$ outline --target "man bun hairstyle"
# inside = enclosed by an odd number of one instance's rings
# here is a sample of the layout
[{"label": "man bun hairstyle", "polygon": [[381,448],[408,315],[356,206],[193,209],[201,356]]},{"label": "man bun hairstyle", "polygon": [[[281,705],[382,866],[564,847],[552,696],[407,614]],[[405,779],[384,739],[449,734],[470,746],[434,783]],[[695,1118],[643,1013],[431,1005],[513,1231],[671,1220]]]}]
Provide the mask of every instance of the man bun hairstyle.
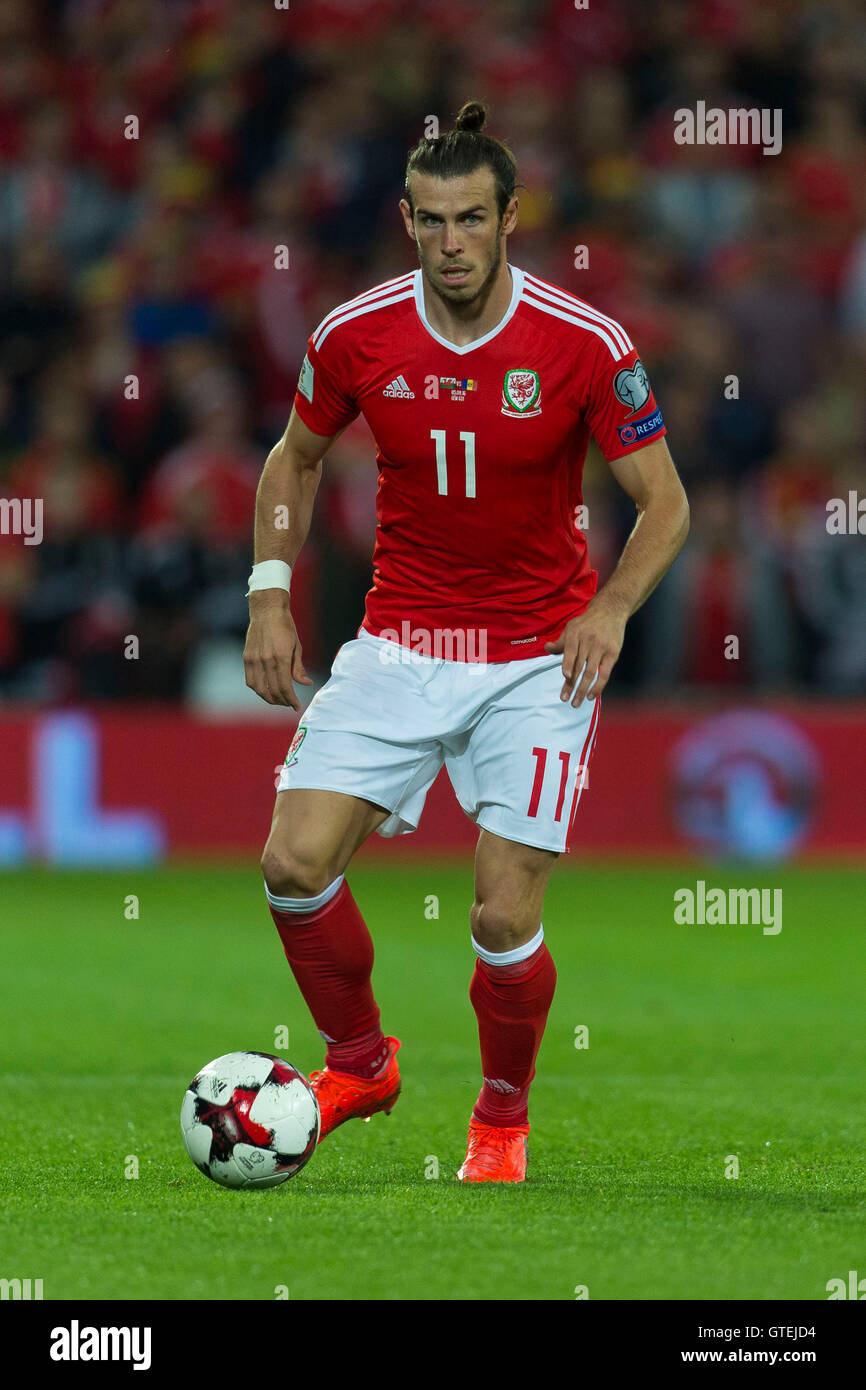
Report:
[{"label": "man bun hairstyle", "polygon": [[487,108],[483,103],[476,101],[465,102],[455,117],[455,129],[467,131],[482,131],[486,123],[487,117]]},{"label": "man bun hairstyle", "polygon": [[414,212],[408,177],[414,172],[425,173],[440,178],[461,177],[488,166],[494,174],[498,211],[501,218],[517,187],[517,170],[514,155],[505,143],[484,133],[488,111],[484,103],[475,100],[464,103],[456,115],[454,129],[435,138],[423,137],[410,153],[407,165],[405,186],[407,201]]}]

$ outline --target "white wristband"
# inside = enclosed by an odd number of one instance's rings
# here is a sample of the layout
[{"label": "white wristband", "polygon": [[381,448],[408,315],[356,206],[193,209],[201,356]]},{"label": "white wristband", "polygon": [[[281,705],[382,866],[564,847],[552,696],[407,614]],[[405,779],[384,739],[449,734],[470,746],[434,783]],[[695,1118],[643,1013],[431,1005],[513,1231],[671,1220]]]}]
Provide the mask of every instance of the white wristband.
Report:
[{"label": "white wristband", "polygon": [[247,597],[251,592],[268,589],[282,589],[289,593],[292,570],[287,563],[280,560],[273,559],[255,563],[249,577]]}]

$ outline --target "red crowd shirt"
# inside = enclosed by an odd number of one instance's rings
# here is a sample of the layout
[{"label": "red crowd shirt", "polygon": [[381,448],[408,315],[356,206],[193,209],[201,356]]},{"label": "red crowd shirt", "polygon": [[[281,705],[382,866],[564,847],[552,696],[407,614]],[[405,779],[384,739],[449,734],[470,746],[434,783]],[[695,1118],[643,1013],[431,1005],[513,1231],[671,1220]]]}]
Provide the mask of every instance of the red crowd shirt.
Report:
[{"label": "red crowd shirt", "polygon": [[313,433],[330,437],[363,412],[378,446],[377,534],[363,628],[433,655],[450,654],[435,647],[437,633],[472,634],[451,646],[454,659],[505,661],[538,655],[591,600],[597,583],[580,522],[582,472],[590,434],[611,462],[664,435],[665,428],[638,354],[623,328],[608,316],[566,292],[512,266],[513,287],[509,308],[495,329],[461,348],[436,333],[426,318],[420,269],[378,286],[333,310],[311,335],[295,398],[296,412]]}]

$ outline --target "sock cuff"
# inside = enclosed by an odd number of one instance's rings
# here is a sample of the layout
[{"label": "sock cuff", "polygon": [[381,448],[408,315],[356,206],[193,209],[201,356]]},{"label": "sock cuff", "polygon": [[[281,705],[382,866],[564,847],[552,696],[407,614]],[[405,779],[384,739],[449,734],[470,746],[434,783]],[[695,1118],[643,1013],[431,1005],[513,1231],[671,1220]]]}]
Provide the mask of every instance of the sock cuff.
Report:
[{"label": "sock cuff", "polygon": [[543,924],[540,924],[538,931],[532,939],[522,945],[505,952],[492,952],[480,946],[470,932],[470,937],[473,948],[478,957],[487,964],[493,966],[506,966],[526,960],[538,950],[542,944],[544,939]]},{"label": "sock cuff", "polygon": [[298,898],[283,897],[273,894],[265,882],[265,889],[266,897],[271,907],[280,912],[308,915],[323,907],[335,897],[344,881],[344,875],[341,874],[316,897]]}]

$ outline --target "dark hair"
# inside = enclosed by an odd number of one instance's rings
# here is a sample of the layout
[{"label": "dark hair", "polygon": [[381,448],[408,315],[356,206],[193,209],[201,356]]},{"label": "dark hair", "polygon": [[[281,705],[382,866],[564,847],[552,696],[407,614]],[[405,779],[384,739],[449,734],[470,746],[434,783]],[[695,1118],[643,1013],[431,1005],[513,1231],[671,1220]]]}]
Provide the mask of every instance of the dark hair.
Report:
[{"label": "dark hair", "polygon": [[517,172],[515,159],[510,149],[501,141],[483,133],[487,117],[487,107],[477,100],[464,103],[456,116],[454,129],[435,138],[422,137],[409,156],[406,172],[406,197],[412,209],[412,200],[409,188],[409,177],[412,172],[426,173],[440,178],[458,177],[472,173],[482,167],[489,167],[494,174],[498,209],[501,218],[515,190]]}]

